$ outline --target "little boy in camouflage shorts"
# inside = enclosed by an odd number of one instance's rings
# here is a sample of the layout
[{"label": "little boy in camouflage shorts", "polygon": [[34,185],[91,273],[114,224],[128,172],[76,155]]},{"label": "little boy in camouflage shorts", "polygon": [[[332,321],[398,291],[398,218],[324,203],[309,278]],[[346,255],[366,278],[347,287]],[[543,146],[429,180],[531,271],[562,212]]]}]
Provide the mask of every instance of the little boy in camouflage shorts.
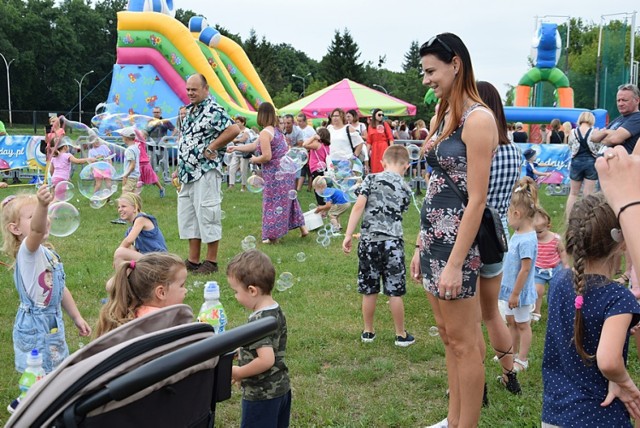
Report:
[{"label": "little boy in camouflage shorts", "polygon": [[234,257],[227,267],[227,278],[237,300],[243,306],[253,312],[249,317],[249,323],[271,315],[277,320],[277,328],[275,332],[255,342],[240,348],[238,352],[239,365],[232,368],[232,382],[241,384],[243,390],[241,427],[289,427],[292,398],[288,370],[284,360],[287,341],[287,328],[286,319],[282,310],[271,294],[275,281],[275,268],[267,255],[254,249],[242,253]]},{"label": "little boy in camouflage shorts", "polygon": [[395,346],[408,347],[416,340],[404,329],[404,306],[402,298],[406,291],[405,259],[402,222],[402,214],[409,208],[412,192],[402,177],[409,166],[408,150],[402,145],[392,145],[384,152],[382,160],[384,172],[368,175],[362,183],[357,200],[352,209],[343,243],[344,253],[350,253],[352,246],[352,236],[359,220],[363,216],[358,253],[359,262],[358,275],[358,292],[363,295],[362,308],[364,323],[364,329],[361,335],[362,342],[374,342],[375,332],[373,325],[376,303],[380,288],[380,279],[383,283],[383,293],[388,296],[396,335]]}]

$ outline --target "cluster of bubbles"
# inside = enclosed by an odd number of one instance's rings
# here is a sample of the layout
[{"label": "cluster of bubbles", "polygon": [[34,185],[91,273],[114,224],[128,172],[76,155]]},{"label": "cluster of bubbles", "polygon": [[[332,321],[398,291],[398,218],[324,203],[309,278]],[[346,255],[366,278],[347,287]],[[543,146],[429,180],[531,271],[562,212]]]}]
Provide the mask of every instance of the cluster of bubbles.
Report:
[{"label": "cluster of bubbles", "polygon": [[288,272],[283,272],[276,281],[276,289],[281,292],[285,291],[293,286],[294,282],[294,277],[292,273]]},{"label": "cluster of bubbles", "polygon": [[[61,182],[56,185],[54,191],[55,202],[49,207],[51,223],[51,235],[61,237],[68,236],[77,230],[80,222],[78,209],[72,206],[70,202],[77,191],[88,200],[90,208],[99,209],[105,206],[113,194],[118,191],[118,181],[121,181],[125,169],[124,158],[125,148],[117,141],[102,138],[102,135],[112,136],[115,131],[128,127],[133,127],[139,130],[144,130],[159,119],[144,115],[131,115],[127,113],[111,113],[112,109],[106,104],[101,104],[96,109],[96,115],[92,120],[92,128],[83,123],[72,121],[63,116],[59,117],[60,122],[69,133],[75,134],[75,141],[68,136],[63,137],[58,144],[65,143],[76,149],[86,149],[92,146],[97,147],[103,145],[107,147],[110,154],[96,158],[96,161],[87,165],[81,170],[76,185],[68,181]],[[177,146],[174,138],[163,138],[159,142],[147,137],[146,145],[151,146],[173,148]],[[140,193],[144,183],[137,181],[135,192]],[[46,181],[50,182],[49,171],[45,171]],[[168,119],[175,123],[175,118]]]},{"label": "cluster of bubbles", "polygon": [[330,246],[331,242],[331,238],[333,238],[341,236],[336,228],[331,224],[327,224],[323,228],[318,229],[317,235],[316,242],[320,245],[326,248]]},{"label": "cluster of bubbles", "polygon": [[248,235],[243,239],[241,243],[241,247],[243,251],[247,251],[256,248],[256,238],[252,235]]}]

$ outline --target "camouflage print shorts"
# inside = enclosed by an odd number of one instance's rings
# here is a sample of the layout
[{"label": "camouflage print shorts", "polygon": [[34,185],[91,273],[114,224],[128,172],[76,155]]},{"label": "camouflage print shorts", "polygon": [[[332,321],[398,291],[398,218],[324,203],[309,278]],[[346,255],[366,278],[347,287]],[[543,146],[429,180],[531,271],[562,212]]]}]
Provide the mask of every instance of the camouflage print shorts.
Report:
[{"label": "camouflage print shorts", "polygon": [[383,283],[383,293],[388,296],[403,296],[406,292],[406,278],[404,245],[402,239],[393,240],[375,241],[373,242],[364,240],[359,242],[358,251],[359,262],[358,281],[358,292],[366,295],[379,293],[380,289],[380,279]]}]

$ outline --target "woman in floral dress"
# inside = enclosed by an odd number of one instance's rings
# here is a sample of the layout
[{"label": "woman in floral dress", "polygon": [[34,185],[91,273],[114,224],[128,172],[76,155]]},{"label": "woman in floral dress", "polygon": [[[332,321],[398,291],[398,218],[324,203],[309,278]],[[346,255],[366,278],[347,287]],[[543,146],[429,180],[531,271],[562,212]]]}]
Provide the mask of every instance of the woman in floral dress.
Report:
[{"label": "woman in floral dress", "polygon": [[[416,250],[411,262],[411,272],[414,279],[423,278],[423,285],[432,308],[444,346],[450,395],[447,418],[433,427],[452,426],[469,427],[478,425],[483,396],[484,372],[481,347],[484,343],[480,326],[480,308],[476,292],[478,273],[481,263],[476,238],[486,201],[492,155],[498,143],[497,122],[490,110],[482,103],[477,90],[469,53],[462,41],[456,35],[445,33],[434,37],[421,46],[420,53],[424,76],[423,83],[433,88],[441,103],[438,113],[432,122],[429,138],[435,141],[427,156],[427,162],[433,168],[421,214],[421,230],[416,241]],[[444,180],[444,169],[463,193],[468,194],[466,207]]]},{"label": "woman in floral dress", "polygon": [[288,172],[281,169],[281,159],[288,153],[288,147],[284,135],[278,126],[278,118],[273,105],[267,102],[263,102],[258,109],[257,120],[259,126],[263,127],[256,142],[239,146],[230,147],[227,151],[257,152],[250,160],[251,164],[262,164],[262,177],[264,181],[263,193],[262,238],[265,244],[274,243],[291,229],[300,228],[302,238],[308,235],[302,211],[297,197],[292,198],[291,192],[295,190],[295,173]]}]

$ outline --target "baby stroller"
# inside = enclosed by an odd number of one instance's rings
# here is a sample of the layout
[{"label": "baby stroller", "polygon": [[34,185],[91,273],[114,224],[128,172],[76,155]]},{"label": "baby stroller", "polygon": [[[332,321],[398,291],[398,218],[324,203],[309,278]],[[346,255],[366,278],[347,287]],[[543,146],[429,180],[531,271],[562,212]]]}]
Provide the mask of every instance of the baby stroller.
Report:
[{"label": "baby stroller", "polygon": [[564,196],[568,195],[569,191],[569,187],[565,180],[564,175],[558,171],[552,171],[550,176],[540,177],[535,181],[539,184],[547,184],[545,192],[548,196]]},{"label": "baby stroller", "polygon": [[257,340],[276,330],[276,320],[270,317],[241,326],[216,336],[211,325],[203,323],[194,323],[191,308],[186,305],[175,305],[157,311],[128,323],[97,339],[65,359],[59,367],[33,386],[7,423],[5,427],[143,427],[147,426],[170,427],[212,427],[215,419],[215,403],[228,399],[231,392],[231,369],[234,349]]}]

